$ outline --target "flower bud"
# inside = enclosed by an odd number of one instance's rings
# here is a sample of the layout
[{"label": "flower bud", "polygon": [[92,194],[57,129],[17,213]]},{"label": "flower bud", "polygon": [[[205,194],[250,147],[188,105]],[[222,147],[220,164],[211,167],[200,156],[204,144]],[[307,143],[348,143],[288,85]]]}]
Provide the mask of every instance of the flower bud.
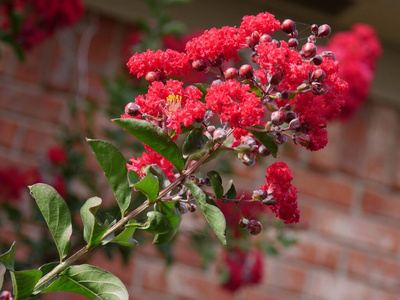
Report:
[{"label": "flower bud", "polygon": [[287,19],[282,22],[281,27],[282,31],[286,33],[286,34],[290,34],[294,32],[296,29],[296,27],[295,22],[290,19]]},{"label": "flower bud", "polygon": [[215,142],[219,143],[223,143],[225,140],[227,136],[227,131],[222,128],[217,128],[213,133],[213,138]]},{"label": "flower bud", "polygon": [[140,107],[136,104],[133,102],[129,102],[125,107],[125,113],[130,116],[134,117],[140,114]]},{"label": "flower bud", "polygon": [[252,65],[247,64],[240,66],[239,72],[240,76],[247,79],[252,78],[254,74]]},{"label": "flower bud", "polygon": [[211,84],[211,86],[215,86],[220,84],[224,82],[223,81],[219,79],[214,80]]},{"label": "flower bud", "polygon": [[272,41],[272,37],[271,36],[267,34],[264,34],[260,37],[259,42],[260,43],[267,43]]},{"label": "flower bud", "polygon": [[276,200],[272,199],[274,198],[269,198],[269,197],[261,202],[263,203],[261,204],[268,205],[275,205],[277,203]]},{"label": "flower bud", "polygon": [[334,62],[336,59],[336,55],[331,51],[325,51],[321,53],[321,56],[324,58],[328,58],[333,60]]},{"label": "flower bud", "polygon": [[311,24],[311,32],[315,35],[317,35],[318,31],[318,25],[317,24],[313,24],[312,26]]},{"label": "flower bud", "polygon": [[302,124],[298,118],[296,118],[291,121],[290,120],[289,126],[290,130],[291,130],[295,132],[302,131],[304,129],[304,125]]},{"label": "flower bud", "polygon": [[317,66],[322,64],[323,60],[322,56],[318,55],[316,55],[309,61],[312,63]]},{"label": "flower bud", "polygon": [[253,154],[249,153],[240,153],[239,152],[238,157],[245,165],[250,167],[254,165],[256,161],[255,156]]},{"label": "flower bud", "polygon": [[218,67],[222,65],[224,59],[222,54],[220,55],[215,59],[211,61],[210,60],[210,64],[214,67]]},{"label": "flower bud", "polygon": [[247,225],[247,227],[246,227],[249,233],[253,235],[259,235],[257,234],[261,233],[262,229],[263,228],[261,223],[259,221],[255,220],[250,220]]},{"label": "flower bud", "polygon": [[312,81],[318,82],[322,82],[325,78],[326,76],[325,72],[321,69],[318,69],[314,71],[311,76]]},{"label": "flower bud", "polygon": [[263,145],[261,145],[260,147],[259,145],[258,152],[261,156],[265,157],[269,155],[270,155],[270,151]]},{"label": "flower bud", "polygon": [[322,95],[326,93],[328,91],[325,84],[317,82],[312,82],[311,85],[311,92],[316,95]]},{"label": "flower bud", "polygon": [[287,142],[287,136],[279,132],[277,132],[276,134],[275,132],[274,142],[278,145],[285,144],[283,143]]},{"label": "flower bud", "polygon": [[224,75],[225,79],[229,80],[230,79],[235,79],[238,75],[238,70],[236,68],[230,67],[232,68],[229,68],[224,71]]},{"label": "flower bud", "polygon": [[288,47],[290,48],[297,49],[298,45],[298,40],[295,38],[290,38],[288,41]]},{"label": "flower bud", "polygon": [[297,38],[298,36],[298,30],[296,30],[290,34],[289,33],[289,37],[293,38]]},{"label": "flower bud", "polygon": [[7,291],[3,291],[0,295],[0,300],[12,300],[13,298],[11,292]]},{"label": "flower bud", "polygon": [[184,203],[180,202],[179,205],[179,209],[182,215],[183,214],[184,214],[188,212],[188,209],[186,203]]},{"label": "flower bud", "polygon": [[207,130],[210,134],[214,134],[213,133],[215,130],[216,129],[215,126],[211,125],[207,126]]},{"label": "flower bud", "polygon": [[247,146],[252,147],[257,146],[257,144],[255,140],[255,139],[250,136],[245,136],[242,140],[242,144],[249,145]]},{"label": "flower bud", "polygon": [[241,218],[239,221],[239,227],[244,228],[246,228],[249,222],[249,220],[245,218]]},{"label": "flower bud", "polygon": [[257,190],[253,191],[252,198],[253,200],[258,201],[264,200],[268,195],[267,191],[265,190],[259,189],[261,190]]},{"label": "flower bud", "polygon": [[160,78],[160,74],[157,72],[151,71],[146,74],[145,79],[148,83],[153,83],[151,82],[158,81]]},{"label": "flower bud", "polygon": [[329,25],[325,24],[324,24],[320,26],[319,26],[318,30],[318,34],[317,35],[319,38],[328,36],[331,32],[331,27]]},{"label": "flower bud", "polygon": [[258,55],[258,53],[256,52],[252,52],[251,57],[250,58],[253,63],[257,63]]},{"label": "flower bud", "polygon": [[203,59],[197,59],[192,62],[192,68],[195,69],[195,70],[200,72],[206,69],[207,68],[207,64],[205,60]]},{"label": "flower bud", "polygon": [[271,117],[271,122],[275,125],[282,125],[284,123],[285,119],[285,113],[282,111],[279,110],[277,111],[272,112]]},{"label": "flower bud", "polygon": [[307,43],[303,45],[302,50],[302,56],[307,59],[307,58],[311,58],[315,56],[317,52],[317,48],[315,44],[313,43]]},{"label": "flower bud", "polygon": [[195,204],[191,203],[190,202],[187,206],[188,211],[192,213],[196,212],[197,208],[197,206]]},{"label": "flower bud", "polygon": [[296,113],[295,113],[292,111],[287,111],[285,114],[285,123],[289,123],[294,119],[297,117]]},{"label": "flower bud", "polygon": [[210,177],[207,177],[203,180],[205,180],[205,185],[207,186],[211,186],[211,182],[209,178]]},{"label": "flower bud", "polygon": [[301,133],[300,135],[295,137],[296,144],[297,143],[298,143],[303,146],[306,147],[310,144],[311,140],[311,139],[309,135],[305,133]]},{"label": "flower bud", "polygon": [[283,75],[280,71],[276,72],[276,74],[272,75],[269,74],[267,75],[269,83],[270,84],[274,86],[278,85],[282,80],[283,76]]}]

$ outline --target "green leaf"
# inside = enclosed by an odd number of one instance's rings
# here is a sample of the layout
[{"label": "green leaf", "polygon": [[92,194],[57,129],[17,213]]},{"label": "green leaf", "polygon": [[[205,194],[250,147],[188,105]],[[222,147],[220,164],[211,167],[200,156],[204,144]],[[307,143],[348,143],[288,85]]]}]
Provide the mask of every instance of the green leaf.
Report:
[{"label": "green leaf", "polygon": [[6,272],[6,268],[1,262],[0,264],[0,290],[1,290],[3,285],[5,272]]},{"label": "green leaf", "polygon": [[167,232],[163,234],[157,234],[154,238],[153,243],[157,245],[167,244],[170,243],[175,236],[177,232],[182,218],[181,213],[179,209],[179,202],[160,202],[156,204],[155,208],[163,214],[169,221],[171,229]]},{"label": "green leaf", "polygon": [[261,241],[260,244],[261,249],[263,250],[266,255],[275,256],[277,256],[279,253],[276,247],[269,242],[267,241]]},{"label": "green leaf", "polygon": [[147,121],[130,118],[128,119],[115,119],[112,121],[124,128],[133,135],[151,148],[171,162],[180,172],[184,166],[184,161],[181,154],[179,149],[169,136],[160,128],[154,125]]},{"label": "green leaf", "polygon": [[113,192],[121,211],[121,215],[124,216],[126,211],[130,204],[132,191],[127,180],[127,170],[125,158],[123,156],[115,146],[108,142],[100,140],[96,140],[86,139],[91,148],[105,175]]},{"label": "green leaf", "polygon": [[161,34],[164,35],[172,34],[175,35],[180,35],[184,33],[186,29],[185,25],[183,22],[175,20],[172,20],[165,24],[161,29]]},{"label": "green leaf", "polygon": [[261,132],[253,130],[247,129],[250,132],[265,146],[274,157],[277,157],[278,147],[279,146],[275,144],[273,137],[271,137],[268,133],[264,132]]},{"label": "green leaf", "polygon": [[28,270],[24,271],[11,271],[11,276],[13,288],[14,298],[15,300],[28,298],[32,293],[36,284],[42,276],[42,272],[38,270]]},{"label": "green leaf", "polygon": [[196,200],[207,221],[210,225],[213,230],[224,246],[226,244],[226,222],[225,218],[223,214],[219,208],[206,202],[206,196],[202,190],[198,186],[191,182],[186,182],[185,184],[189,189]]},{"label": "green leaf", "polygon": [[138,241],[132,238],[136,228],[136,226],[128,226],[132,224],[136,225],[137,224],[135,220],[130,220],[121,233],[115,237],[112,237],[104,241],[103,244],[105,244],[109,243],[109,242],[118,244],[122,246],[129,247],[135,247],[139,245]]},{"label": "green leaf", "polygon": [[209,140],[204,134],[202,129],[200,128],[194,128],[188,135],[183,145],[182,149],[183,157],[186,158],[190,155],[195,153],[204,149]]},{"label": "green leaf", "polygon": [[67,291],[83,295],[91,299],[97,297],[104,300],[128,300],[129,296],[124,284],[114,275],[102,269],[89,265],[84,265],[72,266],[65,270],[59,278],[45,290],[42,292]]},{"label": "green leaf", "polygon": [[171,226],[169,219],[160,212],[156,211],[151,211],[147,213],[147,215],[148,219],[144,225],[144,226],[139,229],[141,229],[153,234],[163,234],[168,232],[172,229]]},{"label": "green leaf", "polygon": [[218,172],[214,171],[210,171],[206,174],[209,178],[216,197],[217,198],[219,199],[223,197],[223,192],[222,181],[221,177]]},{"label": "green leaf", "polygon": [[135,188],[143,192],[148,198],[150,203],[154,202],[157,199],[159,191],[159,183],[158,178],[154,175],[150,173],[148,173],[144,179],[133,185]]},{"label": "green leaf", "polygon": [[99,244],[102,237],[109,227],[104,225],[97,220],[96,215],[98,209],[102,202],[102,199],[98,197],[93,197],[88,199],[81,209],[80,212],[84,228],[84,232],[83,234],[88,248],[96,246]]},{"label": "green leaf", "polygon": [[42,273],[42,276],[46,275],[48,273],[52,270],[58,265],[60,264],[57,262],[51,262],[53,263],[49,263],[42,265],[43,266],[39,267],[39,269]]},{"label": "green leaf", "polygon": [[45,184],[36,184],[29,187],[32,195],[35,199],[38,206],[50,230],[59,253],[61,260],[68,255],[70,247],[70,238],[72,233],[71,216],[68,208],[65,202],[54,188]]},{"label": "green leaf", "polygon": [[296,239],[291,237],[284,234],[279,234],[277,238],[280,243],[286,248],[291,246],[297,243],[297,241]]},{"label": "green leaf", "polygon": [[149,173],[154,175],[158,178],[159,184],[159,189],[161,190],[167,187],[167,186],[171,184],[170,180],[167,177],[162,169],[158,165],[154,164],[153,164],[146,167],[145,172],[147,174]]},{"label": "green leaf", "polygon": [[138,183],[140,179],[139,178],[138,174],[134,171],[133,170],[129,170],[128,173],[128,178],[129,186],[132,187],[133,187],[134,184]]},{"label": "green leaf", "polygon": [[210,84],[200,83],[194,83],[196,84],[192,84],[196,87],[203,93],[203,96],[207,95],[207,90],[210,86]]},{"label": "green leaf", "polygon": [[232,178],[228,183],[226,187],[227,192],[226,192],[224,196],[229,199],[236,199],[237,194],[236,191],[235,187],[233,183],[233,182]]},{"label": "green leaf", "polygon": [[0,263],[4,265],[6,269],[10,270],[14,270],[14,262],[16,247],[15,248],[15,243],[14,241],[12,245],[8,251],[0,255]]}]

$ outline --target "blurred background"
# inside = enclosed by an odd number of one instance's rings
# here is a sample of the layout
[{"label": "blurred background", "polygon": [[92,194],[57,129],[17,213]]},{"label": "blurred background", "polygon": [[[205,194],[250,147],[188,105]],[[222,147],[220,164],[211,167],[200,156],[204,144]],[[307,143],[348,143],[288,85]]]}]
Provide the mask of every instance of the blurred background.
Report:
[{"label": "blurred background", "polygon": [[[200,216],[185,215],[180,233],[171,246],[157,249],[146,241],[148,237],[141,237],[142,246],[132,252],[117,248],[97,250],[88,262],[113,272],[126,284],[132,299],[400,299],[400,101],[399,96],[400,2],[396,0],[366,1],[356,0],[316,1],[312,0],[250,1],[168,0],[86,0],[68,13],[69,21],[36,33],[34,40],[18,46],[3,36],[0,52],[0,250],[8,249],[13,240],[17,240],[19,266],[24,269],[53,259],[51,239],[27,192],[26,185],[39,181],[51,183],[67,201],[72,210],[78,214],[74,226],[75,234],[80,231],[79,208],[87,198],[96,194],[112,207],[112,196],[84,140],[85,136],[107,139],[122,148],[126,158],[137,155],[142,148],[108,120],[123,114],[124,105],[146,90],[146,84],[129,76],[125,63],[134,52],[167,47],[183,52],[186,40],[212,27],[239,26],[243,15],[252,15],[267,11],[282,21],[289,17],[298,23],[299,39],[304,43],[310,33],[310,24],[329,24],[334,32],[323,43],[340,31],[349,31],[356,22],[368,24],[375,29],[382,48],[382,54],[369,61],[369,69],[363,64],[352,65],[361,55],[357,52],[344,57],[346,62],[341,68],[352,67],[346,74],[349,83],[359,87],[355,92],[351,113],[328,124],[329,142],[326,148],[315,153],[296,147],[280,148],[280,158],[288,164],[293,173],[293,185],[299,189],[300,223],[290,227],[263,219],[266,229],[261,237],[241,236],[227,250],[220,247],[205,228]],[[265,168],[247,167],[233,157],[225,157],[219,162],[223,173],[235,176],[235,185],[242,190],[255,189],[264,183]],[[335,45],[338,52],[358,41],[357,49],[378,53],[377,45],[367,40],[348,39],[350,45]],[[191,82],[208,80],[194,73]],[[59,300],[79,296],[64,294],[56,295]],[[9,11],[2,11],[2,21],[7,20]],[[54,300],[54,293],[45,297]],[[23,34],[15,38],[20,43]],[[83,242],[76,238],[77,247]]]}]

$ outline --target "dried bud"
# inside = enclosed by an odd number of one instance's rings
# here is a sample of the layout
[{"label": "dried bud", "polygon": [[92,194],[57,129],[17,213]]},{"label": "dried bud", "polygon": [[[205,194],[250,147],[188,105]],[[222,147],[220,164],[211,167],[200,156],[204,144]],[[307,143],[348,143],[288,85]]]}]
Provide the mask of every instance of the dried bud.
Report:
[{"label": "dried bud", "polygon": [[305,133],[301,133],[300,135],[295,137],[295,142],[305,147],[306,147],[310,144],[311,140],[310,136],[309,135]]},{"label": "dried bud", "polygon": [[327,58],[331,59],[335,61],[336,59],[336,55],[331,51],[325,51],[321,53],[321,55],[323,58]]},{"label": "dried bud", "polygon": [[222,65],[224,59],[222,54],[220,55],[214,60],[210,61],[210,64],[214,67],[218,67]]},{"label": "dried bud", "polygon": [[287,19],[282,22],[281,27],[282,31],[286,33],[286,34],[290,34],[294,32],[296,29],[296,27],[295,22],[290,19]]},{"label": "dried bud", "polygon": [[272,41],[272,37],[271,36],[267,34],[264,34],[260,37],[259,42],[260,43],[267,43]]},{"label": "dried bud", "polygon": [[258,53],[256,52],[252,52],[251,57],[250,58],[253,63],[257,63],[258,55]]},{"label": "dried bud", "polygon": [[259,221],[255,220],[250,220],[247,225],[247,229],[250,234],[255,235],[259,235],[257,234],[261,233],[262,229],[263,228],[261,223]]},{"label": "dried bud", "polygon": [[207,126],[207,130],[210,134],[214,134],[213,133],[215,130],[216,129],[215,126],[211,125],[209,126]]},{"label": "dried bud", "polygon": [[285,123],[289,123],[294,119],[297,117],[296,113],[295,113],[292,111],[287,111],[285,114]]},{"label": "dried bud", "polygon": [[291,121],[290,120],[289,126],[290,130],[291,130],[295,132],[302,131],[304,129],[304,125],[302,124],[298,118],[296,118]]},{"label": "dried bud", "polygon": [[211,86],[215,86],[220,84],[224,82],[223,81],[219,79],[214,80],[211,84]]},{"label": "dried bud", "polygon": [[277,132],[276,134],[275,132],[274,142],[278,145],[285,144],[283,143],[287,142],[287,136],[279,132]]},{"label": "dried bud", "polygon": [[199,72],[203,71],[207,68],[207,64],[205,60],[203,59],[197,59],[192,62],[192,68]]},{"label": "dried bud", "polygon": [[209,178],[210,177],[207,177],[203,180],[205,180],[205,185],[207,186],[211,186],[211,182]]},{"label": "dried bud", "polygon": [[160,78],[160,74],[157,72],[151,71],[146,74],[145,79],[148,83],[153,83],[151,82],[158,81]]},{"label": "dried bud", "polygon": [[125,113],[130,116],[134,117],[141,113],[139,111],[140,109],[140,107],[136,104],[133,102],[129,102],[125,107]]},{"label": "dried bud", "polygon": [[187,206],[188,211],[192,213],[196,212],[197,208],[197,206],[195,204],[191,203],[190,202]]},{"label": "dried bud", "polygon": [[213,133],[213,138],[215,142],[219,143],[223,143],[225,140],[227,136],[227,131],[222,128],[217,128]]},{"label": "dried bud", "polygon": [[287,100],[289,98],[290,94],[287,90],[283,90],[281,93],[281,97],[283,100]]},{"label": "dried bud", "polygon": [[187,177],[187,180],[196,184],[200,181],[199,180],[196,176],[197,175],[191,174]]},{"label": "dried bud", "polygon": [[322,69],[318,69],[314,71],[311,76],[311,80],[317,82],[321,82],[325,79],[326,75],[324,71]]},{"label": "dried bud", "polygon": [[263,201],[262,204],[267,205],[275,205],[277,203],[276,200],[274,200],[272,196],[271,198],[269,197]]},{"label": "dried bud", "polygon": [[252,65],[247,64],[240,66],[239,72],[240,76],[247,79],[252,78],[254,74]]},{"label": "dried bud", "polygon": [[246,228],[249,222],[249,220],[245,218],[241,218],[239,221],[239,226],[242,228]]},{"label": "dried bud", "polygon": [[196,184],[200,187],[204,185],[205,183],[205,179],[201,178],[198,178],[198,183]]},{"label": "dried bud", "polygon": [[311,58],[315,56],[317,52],[317,48],[315,44],[313,43],[306,43],[302,48],[302,56],[307,59],[307,58]]},{"label": "dried bud", "polygon": [[317,82],[312,82],[311,85],[311,92],[316,95],[322,95],[326,93],[328,91],[325,84]]},{"label": "dried bud", "polygon": [[183,214],[184,214],[188,212],[188,209],[186,203],[184,203],[180,202],[179,205],[179,209],[182,215]]},{"label": "dried bud", "polygon": [[245,136],[242,140],[242,144],[249,145],[247,146],[252,147],[257,146],[257,144],[255,140],[255,139],[250,136]]},{"label": "dried bud", "polygon": [[256,161],[254,154],[250,153],[240,153],[239,152],[238,157],[245,165],[250,167],[254,165]]},{"label": "dried bud", "polygon": [[318,55],[314,56],[310,61],[312,63],[317,66],[322,64],[323,60],[322,56]]},{"label": "dried bud", "polygon": [[295,38],[290,38],[288,41],[288,47],[291,48],[297,49],[298,45],[298,40]]},{"label": "dried bud", "polygon": [[263,145],[261,145],[260,147],[259,145],[258,152],[261,156],[265,157],[269,155],[270,155],[270,151]]},{"label": "dried bud", "polygon": [[253,191],[252,198],[253,200],[258,201],[264,200],[268,195],[267,191],[265,190],[259,189],[261,190],[257,190]]},{"label": "dried bud", "polygon": [[320,26],[319,26],[318,30],[318,34],[317,35],[319,38],[328,36],[331,32],[331,27],[329,25],[325,24],[324,24]]},{"label": "dried bud", "polygon": [[282,125],[284,123],[285,119],[285,113],[282,111],[279,110],[277,111],[272,112],[271,117],[271,122],[275,125]]},{"label": "dried bud", "polygon": [[230,67],[232,68],[229,68],[224,71],[224,75],[225,79],[229,80],[230,79],[235,79],[238,75],[238,70],[236,68]]}]

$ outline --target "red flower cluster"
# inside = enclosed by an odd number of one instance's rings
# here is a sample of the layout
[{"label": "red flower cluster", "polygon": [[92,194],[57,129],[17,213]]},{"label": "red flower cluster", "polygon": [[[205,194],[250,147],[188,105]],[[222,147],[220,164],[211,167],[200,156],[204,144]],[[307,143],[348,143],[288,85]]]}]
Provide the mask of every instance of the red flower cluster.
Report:
[{"label": "red flower cluster", "polygon": [[263,266],[263,255],[261,251],[257,250],[252,250],[248,252],[245,252],[239,249],[234,249],[231,251],[224,251],[223,255],[224,269],[222,270],[225,278],[224,277],[223,287],[231,291],[235,291],[242,287],[246,285],[260,283],[262,279],[264,269]]},{"label": "red flower cluster", "polygon": [[285,221],[286,224],[291,223],[295,223],[299,222],[300,214],[297,205],[297,189],[292,186],[291,182],[293,178],[292,174],[287,165],[283,162],[278,162],[271,165],[267,168],[266,183],[260,187],[261,190],[265,190],[268,194],[272,194],[273,198],[276,202],[276,205],[270,206],[269,207],[276,215],[279,218]]},{"label": "red flower cluster", "polygon": [[264,114],[264,106],[261,106],[259,99],[254,92],[250,92],[250,86],[246,84],[242,84],[234,80],[227,80],[227,81],[214,85],[207,89],[207,94],[205,98],[206,102],[206,108],[211,110],[214,113],[218,113],[220,118],[224,122],[229,122],[232,127],[251,126],[259,124],[261,119]]},{"label": "red flower cluster", "polygon": [[167,76],[180,76],[186,73],[190,68],[189,60],[186,54],[182,53],[169,49],[165,51],[159,50],[158,51],[148,50],[142,53],[137,53],[130,58],[127,64],[131,74],[135,75],[138,78],[143,76],[150,72],[158,72],[161,79]]},{"label": "red flower cluster", "polygon": [[66,163],[68,158],[67,155],[67,154],[64,149],[58,146],[56,146],[49,148],[47,151],[47,156],[51,163],[61,165]]},{"label": "red flower cluster", "polygon": [[227,61],[233,57],[237,62],[240,58],[237,54],[238,50],[244,47],[244,46],[238,34],[238,28],[226,26],[219,29],[213,28],[204,32],[201,36],[192,39],[191,41],[187,42],[185,49],[188,56],[191,60],[202,59],[208,60],[212,62],[217,61],[222,57],[222,58]]},{"label": "red flower cluster", "polygon": [[353,115],[359,108],[369,93],[370,87],[373,77],[377,58],[381,55],[382,49],[377,36],[373,28],[365,24],[355,24],[351,31],[340,32],[334,35],[330,41],[329,45],[329,49],[335,53],[340,65],[339,76],[349,83],[349,89],[345,96],[345,103],[339,118],[347,119]]},{"label": "red flower cluster", "polygon": [[145,177],[144,169],[149,165],[155,164],[159,166],[164,172],[168,178],[172,181],[174,180],[173,166],[172,163],[150,148],[146,145],[144,145],[146,152],[143,153],[142,157],[136,158],[131,158],[128,160],[132,163],[127,165],[127,169],[134,171],[141,177]]},{"label": "red flower cluster", "polygon": [[271,34],[276,31],[280,29],[280,22],[274,18],[275,16],[267,12],[261,13],[255,16],[245,16],[242,18],[242,22],[239,29],[239,33],[242,38],[250,37],[256,31],[260,36],[264,34]]},{"label": "red flower cluster", "polygon": [[201,92],[198,88],[191,86],[183,89],[183,82],[171,79],[164,84],[161,82],[153,82],[149,88],[148,93],[144,96],[140,95],[135,99],[135,103],[140,106],[140,113],[149,115],[160,121],[165,118],[167,127],[174,130],[176,134],[181,133],[181,125],[186,127],[191,125],[198,119],[202,119],[205,112],[205,104],[199,100],[202,96]]},{"label": "red flower cluster", "polygon": [[[70,26],[78,21],[82,16],[84,12],[84,8],[81,0],[58,1],[40,0],[23,0],[7,1],[2,1],[0,12],[0,17],[3,21],[0,28],[15,35],[14,37],[19,44],[25,49],[30,49],[38,44],[48,37],[54,34],[57,29]],[[12,21],[9,17],[12,12],[22,15],[22,23],[17,32],[12,32]]]}]

